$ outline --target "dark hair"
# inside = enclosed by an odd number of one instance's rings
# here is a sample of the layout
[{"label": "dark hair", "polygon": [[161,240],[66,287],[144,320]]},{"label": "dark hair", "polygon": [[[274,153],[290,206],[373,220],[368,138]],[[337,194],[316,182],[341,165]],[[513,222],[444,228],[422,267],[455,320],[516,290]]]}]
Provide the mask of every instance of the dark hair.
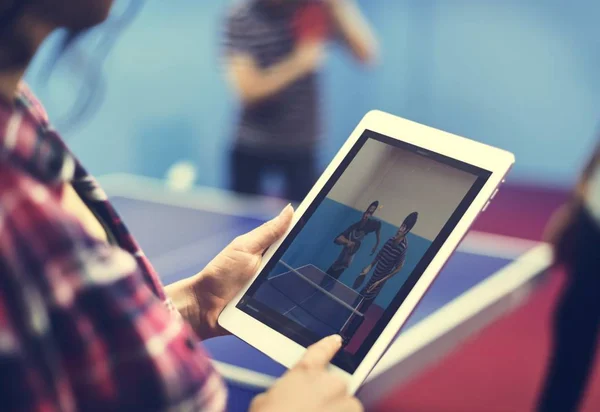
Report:
[{"label": "dark hair", "polygon": [[411,231],[418,219],[418,212],[413,212],[406,217],[403,222],[403,225],[406,227],[407,231]]},{"label": "dark hair", "polygon": [[26,63],[30,55],[29,45],[17,37],[13,32],[15,23],[28,5],[30,1],[28,0],[14,0],[0,15],[0,37],[3,42],[9,42],[11,45],[10,55],[8,57],[7,61],[0,62],[0,69],[11,69],[22,65]]},{"label": "dark hair", "polygon": [[376,211],[379,206],[379,201],[375,200],[377,201],[373,201],[368,207],[367,210],[373,207],[374,206],[376,207]]}]

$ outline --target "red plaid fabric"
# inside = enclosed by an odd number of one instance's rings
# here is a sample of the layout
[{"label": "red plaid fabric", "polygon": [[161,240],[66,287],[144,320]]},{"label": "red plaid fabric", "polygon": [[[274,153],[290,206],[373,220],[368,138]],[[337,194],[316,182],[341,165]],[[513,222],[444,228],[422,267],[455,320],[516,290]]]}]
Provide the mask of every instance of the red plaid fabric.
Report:
[{"label": "red plaid fabric", "polygon": [[[166,297],[158,276],[92,176],[88,174],[50,126],[43,109],[25,86],[21,86],[14,104],[0,102],[0,408],[4,411],[25,411],[202,410],[224,410],[226,399],[224,385],[197,341],[189,326],[182,321]],[[61,206],[62,189],[71,183],[84,202],[105,226],[111,242],[107,244],[88,235],[79,221]]]}]

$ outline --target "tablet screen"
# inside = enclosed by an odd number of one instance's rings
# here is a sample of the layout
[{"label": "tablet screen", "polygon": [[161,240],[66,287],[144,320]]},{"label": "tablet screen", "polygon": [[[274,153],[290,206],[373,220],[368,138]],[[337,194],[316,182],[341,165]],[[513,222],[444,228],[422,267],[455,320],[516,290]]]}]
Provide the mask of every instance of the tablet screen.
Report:
[{"label": "tablet screen", "polygon": [[353,373],[486,182],[491,172],[367,130],[354,146],[267,265],[237,305],[239,309],[302,345],[307,346],[326,336],[337,334],[342,336],[345,344],[332,363],[349,373]]}]

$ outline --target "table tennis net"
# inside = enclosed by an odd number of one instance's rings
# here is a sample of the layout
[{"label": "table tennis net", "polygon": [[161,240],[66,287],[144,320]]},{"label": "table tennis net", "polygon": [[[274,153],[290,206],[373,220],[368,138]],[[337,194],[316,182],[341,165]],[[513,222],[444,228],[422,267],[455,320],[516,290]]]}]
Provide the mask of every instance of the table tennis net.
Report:
[{"label": "table tennis net", "polygon": [[364,297],[348,286],[332,277],[313,265],[307,265],[295,268],[280,260],[277,268],[268,280],[268,284],[288,299],[290,303],[282,311],[284,315],[320,334],[326,335],[334,333],[341,333],[353,317],[363,318],[363,314],[358,309]]}]

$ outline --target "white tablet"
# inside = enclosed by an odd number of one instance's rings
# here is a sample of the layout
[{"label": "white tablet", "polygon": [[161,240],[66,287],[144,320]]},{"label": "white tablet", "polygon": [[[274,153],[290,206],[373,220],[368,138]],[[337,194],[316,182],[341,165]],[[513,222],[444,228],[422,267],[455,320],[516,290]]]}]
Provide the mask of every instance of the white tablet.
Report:
[{"label": "white tablet", "polygon": [[515,160],[511,153],[377,111],[371,111],[364,117],[297,210],[290,230],[284,238],[268,250],[255,278],[226,308],[218,319],[221,326],[282,364],[290,368],[301,358],[307,346],[326,336],[339,333],[344,339],[344,346],[332,361],[332,370],[348,381],[350,391],[354,393],[379,360],[480,212],[485,210]]}]

